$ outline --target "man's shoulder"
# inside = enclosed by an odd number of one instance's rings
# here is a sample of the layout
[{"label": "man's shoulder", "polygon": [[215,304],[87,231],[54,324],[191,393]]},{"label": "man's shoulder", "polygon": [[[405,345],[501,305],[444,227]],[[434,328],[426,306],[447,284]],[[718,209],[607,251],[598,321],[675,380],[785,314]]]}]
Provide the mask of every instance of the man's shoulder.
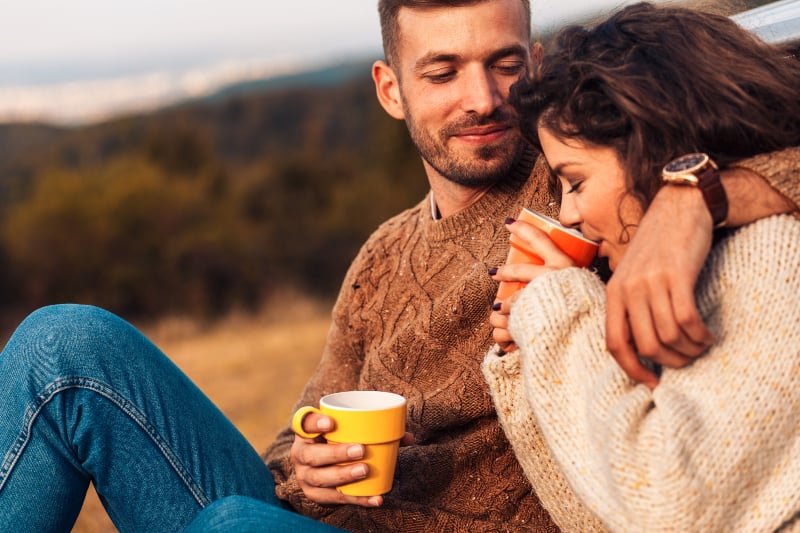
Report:
[{"label": "man's shoulder", "polygon": [[415,206],[405,210],[395,215],[381,223],[366,240],[362,248],[362,252],[366,249],[372,249],[378,247],[383,249],[392,245],[390,243],[404,240],[403,237],[409,235],[418,230],[422,217],[426,214],[424,210],[428,200],[424,200]]}]

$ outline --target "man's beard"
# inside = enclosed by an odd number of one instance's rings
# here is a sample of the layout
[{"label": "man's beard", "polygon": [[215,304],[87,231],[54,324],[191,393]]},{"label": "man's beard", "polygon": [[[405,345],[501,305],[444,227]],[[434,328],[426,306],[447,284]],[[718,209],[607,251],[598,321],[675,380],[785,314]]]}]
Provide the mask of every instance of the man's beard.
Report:
[{"label": "man's beard", "polygon": [[471,156],[466,157],[449,153],[447,143],[449,138],[468,128],[496,124],[515,127],[516,117],[509,112],[499,108],[489,116],[480,116],[476,114],[466,115],[456,123],[447,124],[438,131],[438,139],[417,125],[403,100],[407,125],[411,138],[422,158],[444,178],[456,184],[472,188],[480,188],[492,185],[505,178],[519,161],[524,150],[524,142],[520,135],[501,143],[483,146],[473,151]]}]

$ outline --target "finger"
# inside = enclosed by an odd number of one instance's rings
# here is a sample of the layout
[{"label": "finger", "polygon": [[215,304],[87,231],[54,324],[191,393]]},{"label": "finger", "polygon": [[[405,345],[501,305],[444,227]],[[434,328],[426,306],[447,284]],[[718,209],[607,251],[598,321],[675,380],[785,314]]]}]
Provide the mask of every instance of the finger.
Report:
[{"label": "finger", "polygon": [[495,277],[498,281],[517,282],[529,283],[537,277],[545,273],[549,272],[554,269],[550,264],[544,265],[536,265],[528,263],[515,263],[505,265],[499,268]]},{"label": "finger", "polygon": [[606,323],[606,342],[607,348],[614,358],[619,360],[625,350],[630,349],[630,333],[625,303],[619,284],[613,275],[606,286],[607,298]]},{"label": "finger", "polygon": [[[700,355],[708,346],[696,343],[681,326],[674,310],[674,301],[669,292],[664,288],[654,291],[649,295],[648,302],[652,316],[655,339],[652,344],[647,344],[647,339],[634,337],[641,354],[673,368],[678,368],[686,364],[683,359]],[[693,301],[689,310],[694,310]],[[700,322],[701,328],[705,326]]]},{"label": "finger", "polygon": [[498,343],[498,346],[502,349],[504,353],[509,353],[518,349],[518,346],[513,342],[505,342],[503,343]]},{"label": "finger", "polygon": [[325,433],[334,429],[334,422],[330,417],[313,412],[308,414],[303,418],[302,425],[303,431],[310,434],[321,433]]},{"label": "finger", "polygon": [[495,328],[492,333],[494,342],[496,342],[505,352],[508,344],[514,342],[512,337],[507,329]]},{"label": "finger", "polygon": [[658,378],[641,363],[633,346],[631,339],[627,316],[623,299],[617,293],[617,285],[609,282],[608,289],[606,327],[606,341],[608,350],[625,373],[633,380],[653,388],[658,384]]},{"label": "finger", "polygon": [[372,496],[368,497],[358,496],[349,496],[341,493],[335,489],[311,487],[303,487],[304,494],[307,498],[321,505],[346,504],[358,505],[364,507],[380,507],[383,503],[383,496]]},{"label": "finger", "polygon": [[672,308],[675,319],[684,336],[691,342],[694,347],[698,347],[696,353],[691,353],[682,349],[677,346],[673,346],[674,349],[688,356],[696,356],[702,354],[706,349],[712,345],[715,340],[714,334],[710,331],[700,316],[692,288],[687,286],[684,290],[676,289],[672,290]]},{"label": "finger", "polygon": [[615,359],[621,368],[630,378],[636,382],[644,384],[653,390],[658,384],[658,377],[641,362],[631,344],[626,345],[618,347]]},{"label": "finger", "polygon": [[662,345],[656,353],[648,356],[646,358],[661,366],[675,369],[682,368],[686,366],[695,360],[695,357],[689,357],[681,353],[675,351],[666,346]]},{"label": "finger", "polygon": [[555,244],[546,233],[535,226],[524,221],[518,221],[508,226],[509,232],[516,238],[522,241],[522,244],[526,246],[544,261],[545,265],[560,268],[573,265],[574,261],[562,251]]},{"label": "finger", "polygon": [[405,432],[400,442],[400,446],[409,446],[414,444],[415,442],[415,438],[413,434],[409,432]]},{"label": "finger", "polygon": [[353,463],[351,464],[338,465],[316,468],[304,467],[296,469],[296,474],[298,481],[304,489],[330,489],[366,478],[369,471],[368,466],[364,463]]},{"label": "finger", "polygon": [[[651,313],[652,309],[648,303],[654,303],[660,299],[651,297],[649,300],[645,298],[633,298],[629,306],[630,312],[629,319],[631,335],[631,340],[628,344],[632,349],[635,345],[638,356],[652,361],[663,366],[674,368],[682,368],[691,362],[693,359],[673,349],[662,341],[656,330],[656,320]],[[682,335],[670,311],[667,313],[669,317],[670,327],[673,332],[677,331],[676,335]],[[684,338],[684,345],[689,344],[688,338]]]},{"label": "finger", "polygon": [[647,302],[652,301],[648,287],[637,287],[627,289],[628,298],[625,303],[629,332],[628,347],[635,347],[638,355],[647,359],[652,359],[658,356],[662,347],[656,332],[650,306]]},{"label": "finger", "polygon": [[508,321],[509,315],[505,314],[495,311],[490,314],[489,320],[489,324],[494,328],[499,328],[506,329],[508,325]]},{"label": "finger", "polygon": [[357,461],[363,459],[365,451],[363,445],[354,443],[350,444],[335,444],[311,442],[301,437],[296,437],[291,450],[291,457],[293,462],[298,465],[313,467],[322,467],[350,461]]}]

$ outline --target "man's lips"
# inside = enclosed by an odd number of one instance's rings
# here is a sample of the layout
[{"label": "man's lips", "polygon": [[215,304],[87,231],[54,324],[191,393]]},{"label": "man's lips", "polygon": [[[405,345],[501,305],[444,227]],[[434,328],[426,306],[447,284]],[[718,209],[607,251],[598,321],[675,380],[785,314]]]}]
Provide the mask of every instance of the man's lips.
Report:
[{"label": "man's lips", "polygon": [[502,124],[494,124],[485,126],[466,128],[455,133],[451,136],[468,142],[491,142],[505,135],[511,128],[510,126]]}]

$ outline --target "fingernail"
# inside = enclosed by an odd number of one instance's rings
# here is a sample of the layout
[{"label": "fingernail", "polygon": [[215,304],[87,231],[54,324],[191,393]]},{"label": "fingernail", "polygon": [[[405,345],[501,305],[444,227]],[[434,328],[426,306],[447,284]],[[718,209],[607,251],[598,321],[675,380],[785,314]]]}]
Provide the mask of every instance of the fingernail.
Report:
[{"label": "fingernail", "polygon": [[354,478],[359,479],[365,478],[367,474],[367,470],[366,465],[360,464],[355,466],[351,470],[351,474]]},{"label": "fingernail", "polygon": [[488,274],[491,276],[495,275],[497,273],[498,269],[497,267],[493,267],[488,269]]},{"label": "fingernail", "polygon": [[321,418],[317,423],[317,428],[323,432],[330,431],[333,427],[332,420],[326,417],[327,418]]},{"label": "fingernail", "polygon": [[503,302],[495,302],[491,307],[492,310],[494,311],[498,311],[501,309],[502,303]]},{"label": "fingernail", "polygon": [[379,507],[381,504],[381,498],[377,496],[373,496],[368,499],[368,504],[371,506],[375,507]]},{"label": "fingernail", "polygon": [[354,445],[347,448],[347,454],[350,459],[361,459],[363,456],[363,450],[362,446],[358,445]]},{"label": "fingernail", "polygon": [[509,217],[505,219],[505,224],[508,225],[512,224],[517,221],[515,220],[517,219],[510,217]]}]

